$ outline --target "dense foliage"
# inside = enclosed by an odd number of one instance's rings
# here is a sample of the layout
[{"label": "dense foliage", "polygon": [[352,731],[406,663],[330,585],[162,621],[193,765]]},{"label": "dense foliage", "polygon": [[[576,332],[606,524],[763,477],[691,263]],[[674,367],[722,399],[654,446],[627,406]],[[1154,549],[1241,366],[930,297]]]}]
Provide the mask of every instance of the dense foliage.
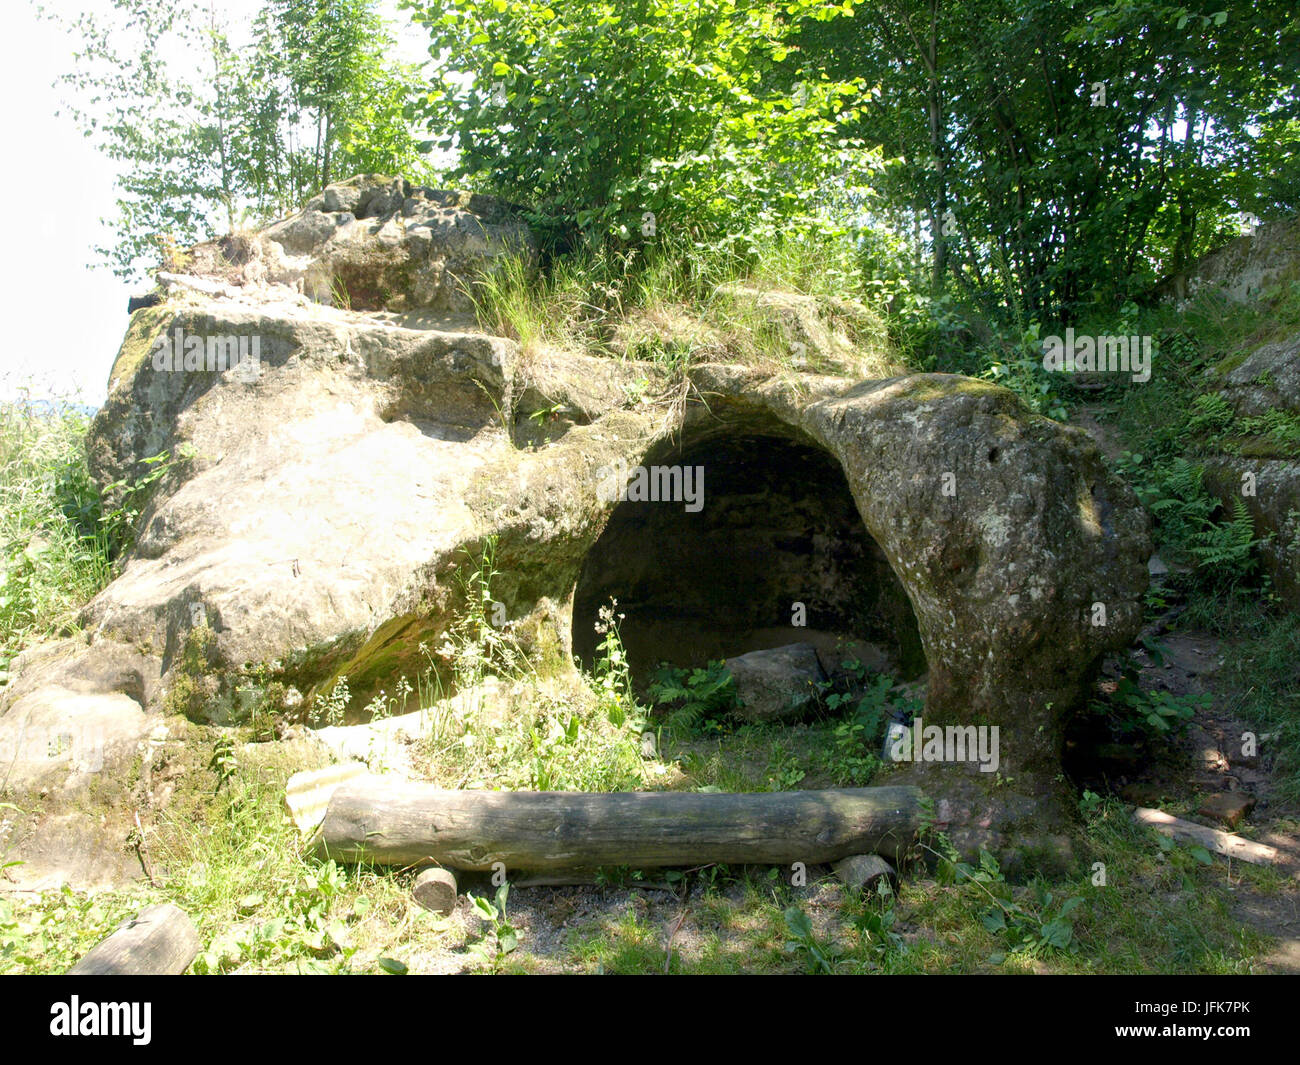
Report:
[{"label": "dense foliage", "polygon": [[422,110],[447,145],[460,148],[459,175],[527,205],[545,225],[594,237],[638,240],[646,211],[664,228],[726,243],[818,222],[829,230],[854,229],[869,265],[900,243],[925,260],[935,288],[950,282],[983,308],[1070,319],[1088,307],[1128,298],[1238,231],[1243,219],[1294,211],[1300,195],[1296,79],[1300,24],[1292,5],[1275,1],[1184,6],[1123,0],[1100,6],[1044,0],[892,0],[861,7],[739,0],[547,3],[443,1],[416,6],[442,70]]},{"label": "dense foliage", "polygon": [[1126,0],[1100,5],[1048,1],[943,3],[938,0],[891,0],[858,8],[850,18],[808,27],[802,41],[832,75],[848,69],[891,88],[865,116],[859,134],[899,159],[893,201],[928,230],[935,280],[948,276],[986,305],[1019,299],[1032,315],[1076,312],[1140,292],[1161,274],[1178,272],[1210,247],[1237,233],[1241,215],[1267,217],[1296,207],[1296,55],[1300,53],[1300,21],[1290,3],[1167,5]]},{"label": "dense foliage", "polygon": [[441,60],[440,79],[425,101],[424,113],[447,146],[459,148],[459,173],[531,208],[533,221],[568,247],[580,232],[590,243],[650,241],[661,234],[689,235],[697,242],[740,242],[778,227],[805,224],[828,208],[864,195],[878,158],[843,133],[867,98],[854,77],[811,83],[796,93],[778,71],[790,54],[790,26],[833,17],[838,8],[801,2],[782,7],[745,0],[644,0],[629,4],[582,0],[554,7],[542,3],[433,3],[417,8],[415,17],[432,33],[432,53]]},{"label": "dense foliage", "polygon": [[111,261],[128,274],[157,241],[182,243],[286,210],[346,173],[382,170],[429,177],[428,150],[437,144],[455,161],[449,177],[521,204],[552,251],[695,246],[745,258],[775,239],[819,239],[855,249],[861,292],[915,311],[919,287],[936,299],[946,293],[1017,325],[1077,317],[1137,296],[1247,225],[1300,207],[1300,123],[1296,95],[1300,18],[1285,0],[1169,4],[1153,0],[1069,3],[1052,0],[887,0],[869,5],[791,0],[572,0],[408,0],[404,13],[429,34],[432,77],[391,59],[394,31],[378,16],[376,0],[269,0],[239,41],[210,4],[112,0],[117,20],[109,27],[84,14],[70,26],[81,43],[68,86],[76,92],[78,120],[122,166],[120,213]]},{"label": "dense foliage", "polygon": [[419,177],[424,168],[418,143],[405,116],[415,72],[387,57],[394,41],[373,0],[269,0],[250,28],[229,26],[216,5],[197,0],[160,4],[152,0],[112,0],[113,19],[99,19],[85,11],[67,25],[77,43],[75,69],[62,78],[73,119],[119,167],[118,217],[112,222],[113,244],[99,250],[120,276],[129,277],[168,251],[292,210],[330,181],[361,171],[396,171]]}]

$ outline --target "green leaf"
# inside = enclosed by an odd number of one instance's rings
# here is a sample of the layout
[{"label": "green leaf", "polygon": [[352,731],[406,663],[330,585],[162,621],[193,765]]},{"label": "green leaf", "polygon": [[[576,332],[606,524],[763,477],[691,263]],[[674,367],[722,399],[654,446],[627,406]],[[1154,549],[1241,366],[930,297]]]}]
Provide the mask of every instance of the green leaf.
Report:
[{"label": "green leaf", "polygon": [[1073,936],[1073,929],[1069,922],[1056,919],[1041,925],[1041,934],[1046,944],[1058,949],[1064,949],[1069,945]]},{"label": "green leaf", "polygon": [[238,903],[239,912],[245,914],[250,914],[257,910],[264,902],[264,896],[260,893],[253,893],[241,897]]},{"label": "green leaf", "polygon": [[799,906],[794,905],[787,908],[783,914],[785,922],[791,933],[800,938],[806,938],[812,934],[812,926],[810,918]]},{"label": "green leaf", "polygon": [[1065,902],[1060,909],[1058,916],[1063,918],[1084,902],[1084,899],[1079,896],[1075,896]]},{"label": "green leaf", "polygon": [[378,957],[377,964],[382,971],[391,975],[404,975],[408,974],[409,970],[406,964],[399,960],[389,957]]}]

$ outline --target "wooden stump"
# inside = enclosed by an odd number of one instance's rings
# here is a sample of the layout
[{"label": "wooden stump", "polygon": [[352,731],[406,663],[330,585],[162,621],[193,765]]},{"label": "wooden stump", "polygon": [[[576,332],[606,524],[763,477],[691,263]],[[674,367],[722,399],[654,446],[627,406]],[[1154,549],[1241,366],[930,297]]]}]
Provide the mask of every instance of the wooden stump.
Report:
[{"label": "wooden stump", "polygon": [[172,904],[158,904],[147,907],[91,950],[69,971],[68,975],[179,975],[187,969],[199,952],[200,940],[196,928],[184,911]]},{"label": "wooden stump", "polygon": [[454,911],[457,902],[458,888],[456,877],[451,870],[439,867],[424,870],[417,877],[413,886],[412,893],[417,903],[427,910],[447,916]]}]

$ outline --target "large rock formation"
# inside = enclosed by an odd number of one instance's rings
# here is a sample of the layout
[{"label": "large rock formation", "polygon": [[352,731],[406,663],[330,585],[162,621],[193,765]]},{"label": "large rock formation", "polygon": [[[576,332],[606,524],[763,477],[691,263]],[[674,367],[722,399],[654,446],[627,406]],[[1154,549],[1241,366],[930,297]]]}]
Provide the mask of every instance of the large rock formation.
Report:
[{"label": "large rock formation", "polygon": [[[1291,607],[1300,607],[1300,449],[1294,443],[1300,431],[1300,332],[1276,330],[1274,335],[1251,349],[1232,355],[1213,371],[1209,386],[1224,398],[1237,420],[1228,433],[1229,448],[1205,462],[1206,484],[1222,501],[1230,517],[1237,502],[1243,503],[1253,519],[1260,543],[1260,556],[1277,592]],[[1162,291],[1168,296],[1214,293],[1233,303],[1258,303],[1265,309],[1287,301],[1296,306],[1296,287],[1300,285],[1300,220],[1291,219],[1262,225],[1255,234],[1239,237],[1198,261],[1183,278],[1167,282]]]},{"label": "large rock formation", "polygon": [[1202,257],[1184,273],[1167,278],[1158,286],[1157,293],[1164,298],[1184,300],[1206,290],[1217,291],[1236,303],[1257,299],[1264,292],[1281,284],[1294,281],[1300,276],[1300,265],[1296,253],[1300,243],[1300,220],[1292,218],[1261,225],[1253,232],[1241,235]]},{"label": "large rock formation", "polygon": [[[150,730],[181,713],[199,721],[235,722],[272,693],[287,712],[310,718],[317,701],[347,676],[349,717],[441,661],[432,651],[464,606],[466,577],[490,550],[498,577],[491,586],[515,634],[536,654],[591,659],[596,612],[612,595],[628,615],[623,629],[639,680],[658,655],[687,663],[791,643],[867,636],[912,677],[928,669],[925,721],[1000,729],[1000,772],[984,775],[968,766],[911,766],[956,823],[976,826],[968,841],[1003,846],[1066,824],[1059,776],[1063,726],[1100,656],[1136,635],[1146,580],[1147,518],[1083,432],[1029,414],[1010,391],[950,374],[859,380],[711,364],[690,367],[678,380],[658,365],[552,351],[524,355],[514,343],[447,316],[464,305],[452,295],[509,249],[531,256],[531,245],[502,205],[368,178],[330,187],[299,215],[229,247],[214,244],[195,253],[206,277],[166,275],[167,299],[133,315],[90,439],[95,475],[105,484],[140,476],[163,451],[175,458],[139,520],[139,536],[119,575],[86,609],[90,640],[30,656],[0,705],[0,738],[62,704],[69,715],[119,708],[122,733],[141,746],[160,741]],[[258,355],[229,370],[167,360],[186,338],[256,338]],[[662,474],[661,487],[683,487],[683,471],[700,468],[702,496],[638,502],[639,485]],[[25,788],[51,788],[67,769],[26,753],[20,778]],[[324,306],[293,275],[343,281],[351,306]],[[24,852],[36,820],[8,826],[9,846]],[[413,234],[411,219],[450,210],[452,222]]]}]

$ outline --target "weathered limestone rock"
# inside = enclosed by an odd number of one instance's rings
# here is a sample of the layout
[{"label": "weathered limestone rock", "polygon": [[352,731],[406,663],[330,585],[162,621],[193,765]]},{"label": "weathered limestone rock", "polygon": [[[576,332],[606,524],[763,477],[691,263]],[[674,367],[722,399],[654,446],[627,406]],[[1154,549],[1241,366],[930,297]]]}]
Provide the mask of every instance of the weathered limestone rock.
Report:
[{"label": "weathered limestone rock", "polygon": [[1229,829],[1236,829],[1241,821],[1257,804],[1254,796],[1244,792],[1215,792],[1208,796],[1198,808],[1197,812],[1202,816],[1218,820],[1226,824]]},{"label": "weathered limestone rock", "polygon": [[125,771],[154,728],[166,729],[147,716],[139,703],[120,693],[80,694],[50,684],[14,701],[0,721],[0,785],[19,791],[76,791],[102,771]]},{"label": "weathered limestone rock", "polygon": [[881,856],[874,854],[852,856],[833,863],[833,870],[838,879],[850,888],[858,890],[864,894],[881,893],[896,894],[898,886],[898,877],[894,868]]},{"label": "weathered limestone rock", "polygon": [[1278,221],[1259,226],[1254,234],[1240,236],[1198,260],[1186,273],[1163,281],[1156,291],[1162,297],[1183,300],[1208,287],[1220,291],[1231,301],[1244,302],[1255,298],[1275,284],[1300,278],[1296,250],[1300,245],[1300,219]]},{"label": "weathered limestone rock", "polygon": [[[1275,434],[1264,430],[1264,418],[1272,418],[1280,429],[1300,424],[1300,333],[1272,337],[1245,354],[1234,354],[1213,370],[1212,388],[1228,402],[1242,431],[1228,429],[1229,447],[1204,463],[1206,487],[1221,500],[1229,517],[1238,502],[1244,503],[1253,520],[1264,567],[1285,603],[1300,607],[1300,460],[1292,443],[1279,443]],[[1155,291],[1166,300],[1183,301],[1199,293],[1213,292],[1234,303],[1262,302],[1263,306],[1283,298],[1288,287],[1300,283],[1300,220],[1290,218],[1260,226],[1253,234],[1240,236],[1198,260],[1185,274],[1165,280]]]},{"label": "weathered limestone rock", "polygon": [[0,809],[0,853],[22,864],[9,870],[10,878],[37,889],[72,883],[88,889],[111,885],[141,874],[140,863],[124,842],[134,826],[134,814],[156,790],[165,791],[170,785],[152,780],[152,764],[158,753],[177,744],[172,721],[149,709],[159,696],[160,660],[133,647],[105,639],[89,644],[75,637],[31,648],[15,661],[15,678],[0,698],[0,801],[13,803],[13,809]]},{"label": "weathered limestone rock", "polygon": [[1300,412],[1300,333],[1295,333],[1279,341],[1266,343],[1257,348],[1224,374],[1217,387],[1240,416],[1261,416],[1278,409]]},{"label": "weathered limestone rock", "polygon": [[523,257],[531,263],[537,252],[531,233],[511,207],[490,196],[430,189],[384,175],[361,175],[326,188],[299,212],[255,234],[239,234],[196,247],[190,272],[237,285],[282,285],[297,289],[319,302],[365,311],[426,309],[438,312],[472,311],[468,287],[504,257]]},{"label": "weathered limestone rock", "polygon": [[765,721],[798,716],[815,705],[826,678],[819,661],[816,648],[805,642],[773,649],[755,651],[725,660],[725,666],[734,679],[740,703],[738,715],[750,721]]},{"label": "weathered limestone rock", "polygon": [[[1300,460],[1222,455],[1208,460],[1205,465],[1205,483],[1207,488],[1218,497],[1230,513],[1237,499],[1244,503],[1254,522],[1256,534],[1263,542],[1257,547],[1265,569],[1272,579],[1274,587],[1283,600],[1293,606],[1300,606]],[[1243,493],[1246,477],[1250,478],[1251,494]]]},{"label": "weathered limestone rock", "polygon": [[[1232,409],[1242,432],[1227,431],[1231,442],[1227,453],[1215,456],[1205,463],[1205,484],[1231,515],[1237,502],[1244,503],[1254,522],[1262,562],[1284,602],[1300,607],[1300,456],[1292,444],[1282,443],[1266,428],[1271,418],[1285,431],[1285,424],[1300,425],[1300,332],[1261,344],[1243,358],[1222,368],[1214,386]],[[1300,230],[1272,229],[1246,241],[1264,240],[1252,257],[1265,256],[1273,273],[1300,272],[1300,239],[1287,246],[1275,238],[1284,231],[1300,237]],[[1211,256],[1199,264],[1192,276],[1212,278],[1220,264]],[[1259,295],[1258,285],[1252,285],[1250,294]]]}]

